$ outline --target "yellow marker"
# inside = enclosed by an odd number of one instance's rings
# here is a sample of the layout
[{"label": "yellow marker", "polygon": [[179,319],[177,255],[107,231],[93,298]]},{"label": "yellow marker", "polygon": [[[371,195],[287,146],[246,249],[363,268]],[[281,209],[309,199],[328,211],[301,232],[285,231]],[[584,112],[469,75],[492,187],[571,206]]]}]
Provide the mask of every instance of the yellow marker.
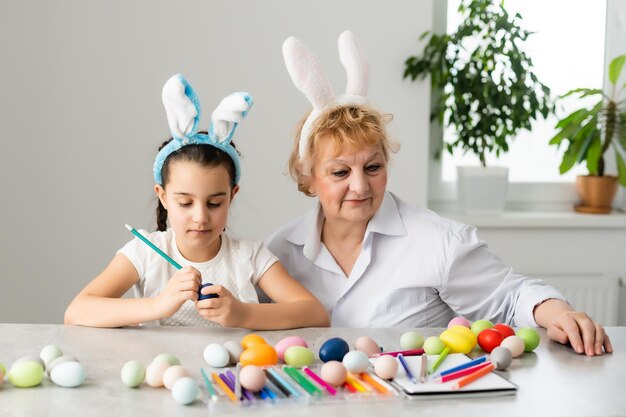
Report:
[{"label": "yellow marker", "polygon": [[371,391],[368,386],[367,388],[356,379],[353,375],[349,373],[346,378],[346,382],[347,382],[351,385],[358,391],[363,393]]}]

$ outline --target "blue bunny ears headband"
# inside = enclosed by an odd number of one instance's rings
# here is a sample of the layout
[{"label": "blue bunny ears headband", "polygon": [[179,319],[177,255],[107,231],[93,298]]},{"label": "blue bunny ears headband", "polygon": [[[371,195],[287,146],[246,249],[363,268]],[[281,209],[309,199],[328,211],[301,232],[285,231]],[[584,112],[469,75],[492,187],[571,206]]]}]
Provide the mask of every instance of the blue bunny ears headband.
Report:
[{"label": "blue bunny ears headband", "polygon": [[221,101],[212,113],[211,117],[212,121],[207,134],[198,133],[198,124],[200,116],[200,105],[198,97],[189,83],[181,74],[173,75],[165,84],[162,93],[162,98],[166,111],[169,127],[173,139],[158,153],[153,166],[154,179],[157,184],[163,185],[161,173],[163,165],[169,155],[187,145],[207,145],[215,147],[223,151],[232,159],[235,169],[234,184],[238,184],[241,174],[240,163],[238,153],[231,144],[232,138],[237,126],[247,114],[253,103],[251,95],[245,92],[239,92],[228,95]]}]

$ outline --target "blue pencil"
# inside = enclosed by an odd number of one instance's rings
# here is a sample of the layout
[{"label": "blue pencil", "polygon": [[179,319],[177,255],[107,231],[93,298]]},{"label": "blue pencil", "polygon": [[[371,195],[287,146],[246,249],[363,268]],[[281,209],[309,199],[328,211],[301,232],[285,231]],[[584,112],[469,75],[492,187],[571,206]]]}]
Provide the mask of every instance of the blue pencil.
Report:
[{"label": "blue pencil", "polygon": [[486,361],[487,357],[486,355],[475,359],[471,361],[443,371],[437,377],[441,377],[457,371],[465,369],[481,363],[485,361]]},{"label": "blue pencil", "polygon": [[126,224],[125,226],[130,232],[141,240],[160,255],[167,261],[176,268],[180,270],[183,267],[175,261],[141,234],[135,229],[130,226],[131,225]]},{"label": "blue pencil", "polygon": [[397,357],[401,364],[407,376],[411,381],[412,382],[416,384],[417,380],[409,368],[402,354],[398,354]]}]

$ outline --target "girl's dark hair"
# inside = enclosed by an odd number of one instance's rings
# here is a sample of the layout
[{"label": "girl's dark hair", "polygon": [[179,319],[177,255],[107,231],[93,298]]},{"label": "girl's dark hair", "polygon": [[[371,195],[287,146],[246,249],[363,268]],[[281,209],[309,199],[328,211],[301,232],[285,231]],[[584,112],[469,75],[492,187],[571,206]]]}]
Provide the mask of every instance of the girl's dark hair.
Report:
[{"label": "girl's dark hair", "polygon": [[[164,161],[161,172],[162,184],[164,190],[168,182],[171,162],[182,161],[195,162],[205,167],[211,167],[224,166],[228,172],[231,182],[231,188],[235,186],[235,175],[236,175],[234,162],[228,154],[214,146],[199,144],[201,145],[187,145],[171,153]],[[167,227],[167,211],[158,198],[157,199],[156,218],[158,231],[165,231]],[[165,147],[172,139],[170,138],[159,147],[159,151]],[[235,144],[232,142],[229,144],[235,148]]]}]

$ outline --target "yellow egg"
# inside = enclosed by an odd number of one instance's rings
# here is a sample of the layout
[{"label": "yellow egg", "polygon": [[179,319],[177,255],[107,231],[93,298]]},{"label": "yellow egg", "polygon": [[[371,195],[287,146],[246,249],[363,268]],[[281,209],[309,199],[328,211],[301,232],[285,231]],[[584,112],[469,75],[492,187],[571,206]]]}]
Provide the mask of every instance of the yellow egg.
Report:
[{"label": "yellow egg", "polygon": [[439,337],[442,342],[448,347],[449,347],[452,353],[463,353],[468,354],[473,348],[472,340],[467,337],[463,334],[452,329],[453,328],[443,331]]},{"label": "yellow egg", "polygon": [[278,361],[278,356],[276,351],[273,347],[266,344],[257,344],[248,348],[241,354],[240,358],[240,362],[243,366],[250,365],[264,366],[267,365],[275,365]]}]

